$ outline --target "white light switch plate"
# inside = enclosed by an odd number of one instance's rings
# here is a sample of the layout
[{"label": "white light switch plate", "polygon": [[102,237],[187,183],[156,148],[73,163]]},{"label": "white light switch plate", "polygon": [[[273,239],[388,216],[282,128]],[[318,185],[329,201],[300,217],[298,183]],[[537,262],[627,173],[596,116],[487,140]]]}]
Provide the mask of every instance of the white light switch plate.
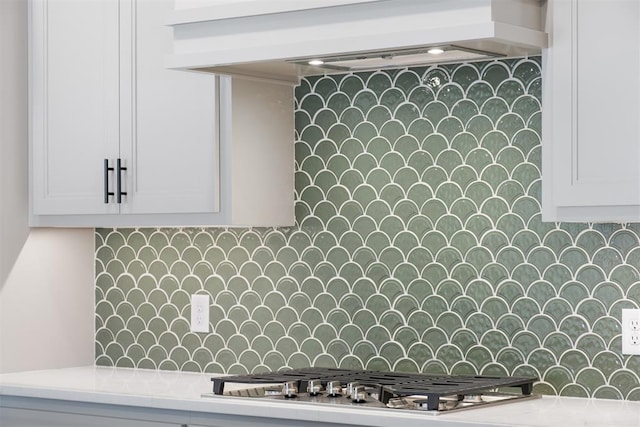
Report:
[{"label": "white light switch plate", "polygon": [[191,296],[191,321],[190,328],[191,332],[209,333],[209,295],[205,294],[195,294]]},{"label": "white light switch plate", "polygon": [[622,309],[622,354],[635,355],[640,355],[640,309]]}]

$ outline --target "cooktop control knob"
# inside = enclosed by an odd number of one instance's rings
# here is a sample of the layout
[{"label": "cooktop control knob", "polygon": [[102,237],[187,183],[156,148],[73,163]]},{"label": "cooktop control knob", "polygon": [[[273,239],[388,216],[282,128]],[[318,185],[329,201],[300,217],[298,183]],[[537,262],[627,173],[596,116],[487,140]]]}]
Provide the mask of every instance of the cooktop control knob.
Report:
[{"label": "cooktop control knob", "polygon": [[352,382],[347,384],[347,389],[346,393],[348,397],[354,398],[354,393],[355,389],[359,387],[359,383],[357,382]]},{"label": "cooktop control knob", "polygon": [[278,396],[282,395],[282,389],[278,388],[268,388],[266,389],[265,390],[265,396]]},{"label": "cooktop control knob", "polygon": [[338,381],[329,381],[327,384],[326,389],[327,395],[330,397],[339,397],[341,396],[342,390],[341,383]]},{"label": "cooktop control knob", "polygon": [[367,395],[364,387],[362,386],[354,386],[351,393],[351,398],[353,403],[365,403],[366,401],[366,397]]},{"label": "cooktop control knob", "polygon": [[391,398],[386,405],[387,407],[397,409],[409,409],[408,406],[408,401],[403,398]]},{"label": "cooktop control knob", "polygon": [[296,397],[298,391],[297,388],[297,383],[295,382],[285,382],[282,389],[282,393],[285,398],[292,398]]},{"label": "cooktop control knob", "polygon": [[315,380],[309,380],[307,390],[310,396],[318,396],[322,390],[321,380],[313,379]]},{"label": "cooktop control knob", "polygon": [[415,409],[424,410],[428,410],[428,400],[426,399],[422,399],[420,400],[416,400],[414,401]]},{"label": "cooktop control knob", "polygon": [[479,394],[468,394],[464,396],[463,402],[475,403],[479,403],[483,402],[482,396]]}]

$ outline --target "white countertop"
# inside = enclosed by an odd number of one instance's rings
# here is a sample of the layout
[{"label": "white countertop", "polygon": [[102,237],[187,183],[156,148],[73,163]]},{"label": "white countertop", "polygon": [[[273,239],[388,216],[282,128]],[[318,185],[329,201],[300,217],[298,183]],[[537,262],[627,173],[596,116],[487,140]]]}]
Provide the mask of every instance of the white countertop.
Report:
[{"label": "white countertop", "polygon": [[0,375],[0,406],[3,396],[8,396],[66,400],[77,402],[120,405],[149,408],[159,408],[172,410],[325,422],[339,425],[343,423],[382,427],[388,426],[419,427],[439,426],[448,427],[489,426],[566,427],[640,427],[640,402],[591,399],[547,397],[502,405],[434,416],[418,412],[327,406],[256,399],[221,396],[202,398],[200,394],[212,392],[211,374],[207,374],[103,367],[79,367],[73,368],[25,372]]}]

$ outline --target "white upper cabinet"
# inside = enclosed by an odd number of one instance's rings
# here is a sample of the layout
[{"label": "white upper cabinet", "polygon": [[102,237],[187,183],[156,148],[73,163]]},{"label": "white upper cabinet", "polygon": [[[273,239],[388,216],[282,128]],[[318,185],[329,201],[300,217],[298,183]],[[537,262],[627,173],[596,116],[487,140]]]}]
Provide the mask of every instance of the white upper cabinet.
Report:
[{"label": "white upper cabinet", "polygon": [[120,74],[120,124],[120,157],[127,160],[127,199],[121,206],[121,212],[136,214],[161,213],[205,213],[218,211],[218,161],[217,156],[218,136],[215,76],[198,73],[182,73],[164,68],[164,57],[172,46],[172,32],[165,24],[166,16],[173,4],[171,0],[138,1],[120,0],[121,61]]},{"label": "white upper cabinet", "polygon": [[[218,206],[216,79],[211,75],[175,72],[164,68],[163,59],[172,42],[171,30],[163,25],[163,19],[172,6],[172,1],[97,0],[84,2],[52,0],[32,2],[32,48],[33,210],[35,215],[65,215],[127,213],[133,214],[190,212],[194,213],[217,212]],[[123,167],[118,175],[117,158]],[[121,198],[116,195],[119,179]],[[105,171],[105,159],[110,170]]]},{"label": "white upper cabinet", "polygon": [[[293,146],[292,87],[265,84],[254,88],[254,100],[231,95],[253,82],[223,80],[211,74],[168,70],[163,63],[172,45],[172,29],[166,25],[166,18],[174,5],[173,0],[95,0],[89,1],[33,0],[31,4],[30,52],[31,112],[31,224],[37,226],[267,225],[289,225],[293,223]],[[268,108],[274,100],[291,106],[287,112],[272,109],[267,123],[267,114],[248,117],[245,123],[234,123],[230,118],[220,123],[221,108],[230,111],[235,103],[257,103],[257,108]],[[287,162],[282,169],[259,176],[243,167],[265,151],[282,153]],[[240,156],[228,147],[252,145],[235,126],[248,127],[259,133],[264,125],[277,130],[261,140],[261,146]],[[265,194],[280,202],[278,210],[263,210],[261,205],[249,203],[250,214],[240,210],[233,204],[238,200],[257,200]],[[238,190],[229,183],[237,178],[250,183]],[[220,86],[227,92],[221,95]]]},{"label": "white upper cabinet", "polygon": [[624,222],[640,220],[640,5],[637,0],[554,0],[549,2],[548,17],[550,48],[543,51],[544,79],[543,110],[543,221],[593,221]]},{"label": "white upper cabinet", "polygon": [[94,2],[32,1],[31,6],[31,60],[30,67],[32,166],[33,211],[37,214],[80,214],[113,213],[119,211],[116,205],[104,203],[102,165],[105,158],[114,159],[119,156],[119,88],[118,3],[108,1]]}]

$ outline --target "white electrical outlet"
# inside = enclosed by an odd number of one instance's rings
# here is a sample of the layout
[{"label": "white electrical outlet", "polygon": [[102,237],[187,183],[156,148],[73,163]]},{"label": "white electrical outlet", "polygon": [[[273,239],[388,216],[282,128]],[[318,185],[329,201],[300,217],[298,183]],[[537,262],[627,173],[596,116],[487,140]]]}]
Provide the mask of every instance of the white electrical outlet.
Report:
[{"label": "white electrical outlet", "polygon": [[191,321],[190,328],[191,332],[209,333],[209,295],[205,294],[195,294],[191,296]]},{"label": "white electrical outlet", "polygon": [[640,309],[622,309],[622,354],[635,355],[640,355]]}]

